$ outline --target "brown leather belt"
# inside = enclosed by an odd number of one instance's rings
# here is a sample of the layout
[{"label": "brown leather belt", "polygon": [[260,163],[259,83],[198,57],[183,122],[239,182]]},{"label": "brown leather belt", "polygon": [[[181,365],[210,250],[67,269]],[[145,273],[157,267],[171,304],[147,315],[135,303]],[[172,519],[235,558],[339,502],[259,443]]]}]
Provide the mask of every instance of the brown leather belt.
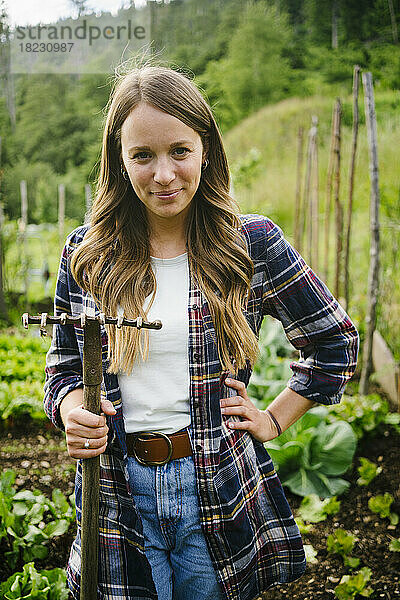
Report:
[{"label": "brown leather belt", "polygon": [[159,432],[146,432],[128,433],[126,436],[128,455],[136,458],[140,464],[151,466],[163,465],[172,460],[185,457],[192,455],[192,450],[187,429],[169,435]]}]

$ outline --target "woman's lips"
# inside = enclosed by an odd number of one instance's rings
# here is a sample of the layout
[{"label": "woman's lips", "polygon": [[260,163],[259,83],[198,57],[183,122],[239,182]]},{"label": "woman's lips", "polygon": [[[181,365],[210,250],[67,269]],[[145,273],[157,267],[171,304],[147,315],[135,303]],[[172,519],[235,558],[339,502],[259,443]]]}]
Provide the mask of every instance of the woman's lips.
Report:
[{"label": "woman's lips", "polygon": [[159,198],[164,199],[172,199],[174,198],[180,193],[181,189],[168,193],[164,192],[153,192],[153,194]]}]

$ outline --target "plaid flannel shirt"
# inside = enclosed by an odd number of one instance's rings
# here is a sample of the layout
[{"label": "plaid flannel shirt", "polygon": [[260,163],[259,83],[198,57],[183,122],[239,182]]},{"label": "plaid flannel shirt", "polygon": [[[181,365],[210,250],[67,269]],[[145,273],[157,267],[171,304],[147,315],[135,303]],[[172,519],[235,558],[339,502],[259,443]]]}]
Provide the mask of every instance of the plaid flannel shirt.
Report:
[{"label": "plaid flannel shirt", "polygon": [[[225,600],[251,600],[272,586],[295,580],[303,574],[306,564],[301,537],[266,447],[247,432],[228,429],[221,414],[219,399],[236,393],[223,384],[224,376],[218,356],[215,334],[209,306],[190,272],[189,310],[189,349],[191,436],[202,527]],[[355,371],[358,348],[358,333],[346,313],[293,247],[284,239],[281,229],[267,218],[259,215],[241,215],[242,229],[255,270],[251,285],[252,292],[245,314],[250,325],[257,334],[264,316],[269,315],[281,321],[288,339],[299,351],[300,359],[290,364],[293,374],[287,386],[310,400],[327,405],[339,402],[346,383]],[[103,395],[115,405],[116,415],[108,418],[109,436],[107,449],[101,456],[98,597],[110,600],[157,599],[149,564],[145,556],[141,522],[130,493],[126,463],[127,453],[120,392],[116,375],[107,374],[107,334],[102,326]],[[47,356],[44,406],[47,414],[54,424],[62,428],[59,410],[60,403],[68,392],[82,386],[83,331],[80,327],[55,325],[52,343]],[[69,267],[71,253],[84,237],[88,226],[81,226],[69,235],[61,259],[55,298],[55,313],[99,315],[93,299],[76,284]],[[75,599],[80,597],[80,529],[82,490],[81,460],[77,464],[75,491],[78,529],[71,550],[67,569],[69,586]],[[250,367],[239,371],[237,378],[247,385],[251,374]]]}]

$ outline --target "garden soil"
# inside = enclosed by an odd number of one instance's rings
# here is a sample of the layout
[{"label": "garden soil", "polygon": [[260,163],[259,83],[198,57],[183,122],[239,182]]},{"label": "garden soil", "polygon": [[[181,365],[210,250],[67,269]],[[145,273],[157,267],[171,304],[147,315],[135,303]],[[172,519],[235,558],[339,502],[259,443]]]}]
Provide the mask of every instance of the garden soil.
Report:
[{"label": "garden soil", "polygon": [[[303,536],[304,543],[311,544],[317,552],[317,563],[308,565],[302,578],[291,584],[274,587],[263,595],[262,600],[331,600],[335,598],[334,590],[343,575],[350,573],[339,556],[328,554],[326,548],[327,536],[340,526],[355,535],[358,539],[351,555],[360,558],[360,568],[364,566],[371,568],[372,576],[369,586],[374,589],[372,599],[400,600],[400,553],[389,551],[390,539],[400,537],[400,524],[394,529],[388,521],[371,512],[367,506],[370,496],[390,492],[396,500],[390,509],[400,515],[400,492],[399,435],[392,427],[383,426],[359,442],[353,467],[344,476],[352,485],[340,498],[341,506],[339,513],[323,522],[314,525],[311,532]],[[20,427],[15,431],[0,431],[0,457],[3,470],[10,468],[17,472],[16,482],[18,489],[39,489],[50,497],[53,488],[60,488],[67,496],[73,492],[75,463],[66,453],[63,434],[50,426],[22,431]],[[48,558],[42,561],[36,561],[37,568],[65,567],[73,536],[72,532],[52,540]],[[366,488],[356,485],[358,460],[361,455],[382,466],[382,472]],[[295,515],[302,499],[287,491],[288,501]],[[5,580],[11,573],[2,559],[0,563],[0,581]],[[4,544],[0,548],[0,556],[4,551]],[[17,570],[23,566],[18,563]]]}]

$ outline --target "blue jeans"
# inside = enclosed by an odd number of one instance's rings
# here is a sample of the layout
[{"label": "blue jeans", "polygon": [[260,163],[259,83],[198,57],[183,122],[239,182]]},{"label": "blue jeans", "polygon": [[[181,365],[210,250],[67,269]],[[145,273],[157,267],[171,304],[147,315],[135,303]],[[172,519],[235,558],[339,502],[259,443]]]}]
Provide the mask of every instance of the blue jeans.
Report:
[{"label": "blue jeans", "polygon": [[152,574],[159,600],[215,600],[222,599],[220,589],[201,527],[193,458],[191,456],[173,460],[162,466],[143,466],[133,457],[128,458],[129,481],[136,506],[142,520],[146,554],[152,569]]}]

